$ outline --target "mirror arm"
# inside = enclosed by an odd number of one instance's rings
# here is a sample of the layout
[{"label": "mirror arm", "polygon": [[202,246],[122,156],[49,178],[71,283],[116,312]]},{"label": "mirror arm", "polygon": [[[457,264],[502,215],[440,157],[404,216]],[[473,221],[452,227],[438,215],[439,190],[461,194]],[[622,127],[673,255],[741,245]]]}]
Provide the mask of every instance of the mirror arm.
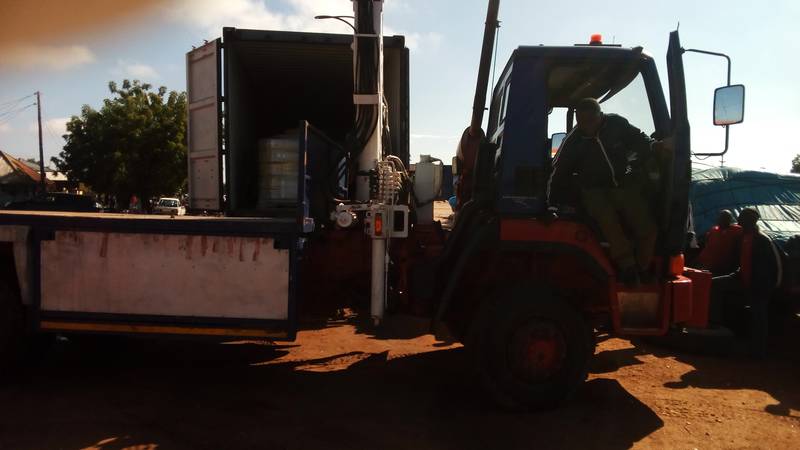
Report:
[{"label": "mirror arm", "polygon": [[[722,57],[727,60],[727,82],[726,86],[730,86],[731,80],[731,60],[728,55],[721,53],[695,49],[681,49],[683,53],[690,52],[703,54]],[[728,150],[729,144],[729,125],[725,125],[725,146],[722,152],[716,153],[692,153],[692,156],[710,157],[713,156],[724,156]]]},{"label": "mirror arm", "polygon": [[722,157],[727,153],[729,145],[729,125],[724,125],[725,131],[725,144],[724,148],[722,152],[714,153],[692,153],[692,156],[707,157],[718,157],[716,156]]},{"label": "mirror arm", "polygon": [[682,49],[682,52],[691,52],[709,55],[722,57],[727,60],[727,86],[730,86],[731,80],[731,60],[729,56],[725,54],[721,53],[702,50],[696,49]]}]

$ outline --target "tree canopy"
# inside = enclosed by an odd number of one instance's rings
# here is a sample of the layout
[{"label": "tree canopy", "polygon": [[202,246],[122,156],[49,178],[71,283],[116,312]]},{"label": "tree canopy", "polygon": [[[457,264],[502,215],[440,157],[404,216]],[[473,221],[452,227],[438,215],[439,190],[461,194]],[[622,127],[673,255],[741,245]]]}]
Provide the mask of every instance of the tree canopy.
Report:
[{"label": "tree canopy", "polygon": [[800,173],[800,155],[796,155],[793,159],[792,162],[791,173]]},{"label": "tree canopy", "polygon": [[51,159],[59,171],[64,173],[72,180],[86,183],[95,193],[115,196],[120,205],[126,205],[131,196],[135,195],[144,200],[157,196],[173,195],[184,188],[187,176],[186,159],[186,96],[184,92],[168,91],[166,87],[159,87],[157,91],[151,91],[152,86],[138,81],[123,80],[121,88],[114,82],[109,82],[110,98],[104,100],[102,108],[98,111],[84,104],[80,116],[73,116],[67,124],[66,144],[59,156]]}]

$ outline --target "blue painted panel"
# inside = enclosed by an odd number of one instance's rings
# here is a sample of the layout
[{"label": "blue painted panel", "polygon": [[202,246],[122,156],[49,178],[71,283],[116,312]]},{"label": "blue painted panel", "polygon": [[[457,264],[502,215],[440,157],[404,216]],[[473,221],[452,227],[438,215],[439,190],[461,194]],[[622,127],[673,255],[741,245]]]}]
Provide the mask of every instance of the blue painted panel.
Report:
[{"label": "blue painted panel", "polygon": [[499,213],[528,215],[540,213],[546,207],[545,190],[546,179],[549,167],[546,137],[547,131],[547,99],[546,86],[547,64],[542,58],[521,58],[517,57],[514,63],[511,79],[510,97],[505,118],[505,130],[497,161],[498,174],[497,208]]}]

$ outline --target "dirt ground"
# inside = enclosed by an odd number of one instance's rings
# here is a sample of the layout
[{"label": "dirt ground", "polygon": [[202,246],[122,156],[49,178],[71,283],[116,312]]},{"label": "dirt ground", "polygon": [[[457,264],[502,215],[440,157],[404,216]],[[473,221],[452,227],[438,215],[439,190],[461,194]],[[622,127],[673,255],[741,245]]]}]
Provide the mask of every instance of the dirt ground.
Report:
[{"label": "dirt ground", "polygon": [[800,358],[796,349],[798,334],[765,361],[685,355],[619,339],[601,341],[592,365],[590,378],[573,400],[558,410],[541,413],[506,413],[485,402],[463,375],[464,349],[423,334],[427,321],[398,317],[383,335],[374,336],[348,321],[309,324],[294,343],[186,341],[105,337],[85,337],[61,342],[23,372],[0,386],[0,449],[241,449],[504,449],[527,448],[800,448]]},{"label": "dirt ground", "polygon": [[[800,318],[793,317],[788,331],[773,339],[773,352],[766,361],[690,355],[620,338],[600,341],[587,381],[572,400],[555,411],[535,413],[504,413],[485,401],[465,375],[465,355],[460,345],[440,342],[427,333],[428,320],[394,317],[377,336],[350,320],[306,322],[296,342],[283,344],[254,341],[226,342],[107,337],[99,336],[62,340],[10,380],[0,381],[0,450],[41,449],[449,449],[653,448],[690,449],[724,448],[783,449],[800,448]],[[450,210],[437,203],[437,217],[446,216]]]}]

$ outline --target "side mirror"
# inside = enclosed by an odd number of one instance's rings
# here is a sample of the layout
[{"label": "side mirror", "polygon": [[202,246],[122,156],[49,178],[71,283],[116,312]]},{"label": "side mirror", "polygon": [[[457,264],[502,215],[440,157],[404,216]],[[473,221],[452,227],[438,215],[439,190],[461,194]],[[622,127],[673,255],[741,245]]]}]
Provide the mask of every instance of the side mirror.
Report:
[{"label": "side mirror", "polygon": [[566,137],[568,133],[559,132],[561,133],[554,133],[551,137],[551,158],[555,157],[556,154],[562,143]]},{"label": "side mirror", "polygon": [[717,88],[714,95],[714,125],[721,126],[726,126],[736,124],[743,122],[745,91],[745,86],[741,85],[734,85]]},{"label": "side mirror", "polygon": [[460,175],[460,161],[456,155],[452,159],[452,172],[453,176],[457,176]]}]

